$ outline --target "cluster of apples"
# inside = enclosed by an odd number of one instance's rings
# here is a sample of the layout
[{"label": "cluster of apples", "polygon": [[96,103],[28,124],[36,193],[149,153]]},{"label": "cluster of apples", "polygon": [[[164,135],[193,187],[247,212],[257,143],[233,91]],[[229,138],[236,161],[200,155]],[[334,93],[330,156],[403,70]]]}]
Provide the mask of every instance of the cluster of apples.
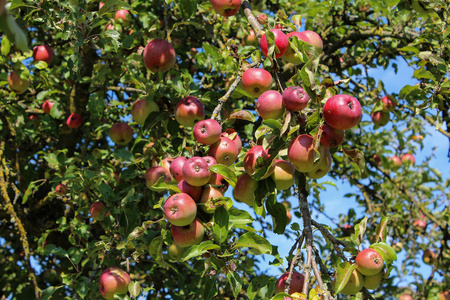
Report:
[{"label": "cluster of apples", "polygon": [[384,126],[389,122],[390,118],[390,112],[394,110],[397,105],[397,103],[394,97],[390,95],[386,95],[381,99],[383,106],[381,110],[374,111],[371,115],[372,120],[375,126]]},{"label": "cluster of apples", "polygon": [[382,257],[375,249],[368,248],[359,252],[356,257],[355,260],[357,267],[351,274],[347,284],[340,292],[345,295],[353,295],[357,293],[364,287],[368,289],[376,289],[380,284],[384,278],[385,274],[384,269],[384,261]]}]

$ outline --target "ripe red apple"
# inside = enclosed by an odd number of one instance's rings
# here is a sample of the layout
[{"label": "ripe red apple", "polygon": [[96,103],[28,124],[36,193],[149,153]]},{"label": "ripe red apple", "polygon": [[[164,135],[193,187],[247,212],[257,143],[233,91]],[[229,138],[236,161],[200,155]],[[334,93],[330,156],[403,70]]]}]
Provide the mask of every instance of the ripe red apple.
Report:
[{"label": "ripe red apple", "polygon": [[400,168],[402,164],[402,163],[401,159],[397,156],[392,156],[390,159],[390,161],[391,165],[394,170]]},{"label": "ripe red apple", "polygon": [[103,221],[104,219],[109,213],[108,209],[106,207],[105,203],[101,201],[95,201],[90,207],[90,216],[95,220],[99,221]]},{"label": "ripe red apple", "polygon": [[102,273],[100,277],[99,284],[99,289],[101,294],[104,299],[111,300],[115,299],[113,294],[126,294],[128,290],[128,286],[131,280],[129,275],[121,269],[117,267],[112,267],[105,269]]},{"label": "ripe red apple", "polygon": [[237,158],[238,154],[238,149],[235,142],[225,136],[221,136],[217,142],[210,146],[208,154],[214,157],[218,164],[222,164],[226,166],[229,166],[234,163]]},{"label": "ripe red apple", "polygon": [[255,98],[259,97],[263,93],[271,89],[273,79],[270,73],[264,69],[256,68],[249,68],[243,73],[242,80],[242,86],[245,91],[251,96]]},{"label": "ripe red apple", "polygon": [[367,248],[359,252],[355,259],[355,262],[358,266],[357,270],[363,275],[368,276],[374,275],[378,273],[383,269],[384,265],[384,261],[380,254],[374,249]]},{"label": "ripe red apple", "polygon": [[351,274],[349,279],[346,285],[340,292],[341,294],[346,295],[354,295],[356,294],[363,288],[364,284],[364,276],[359,272],[355,269]]},{"label": "ripe red apple", "polygon": [[21,78],[16,71],[14,71],[8,75],[8,83],[10,90],[11,90],[17,94],[21,94],[28,90],[30,83],[28,79],[26,80]]},{"label": "ripe red apple", "polygon": [[194,127],[195,123],[205,118],[205,114],[203,105],[201,101],[197,98],[193,96],[188,96],[177,103],[176,107],[174,112],[175,118],[178,122],[180,124],[187,127]]},{"label": "ripe red apple", "polygon": [[248,34],[245,34],[244,39],[243,37],[242,44],[245,46],[254,46],[258,45],[258,40],[254,31],[255,30],[250,30]]},{"label": "ripe red apple", "polygon": [[319,151],[321,155],[319,162],[316,163],[314,169],[307,172],[306,171],[306,176],[312,179],[319,179],[323,177],[328,173],[331,168],[331,164],[332,160],[331,155],[329,148],[325,147],[322,146],[320,150]]},{"label": "ripe red apple", "polygon": [[450,300],[450,291],[445,291],[441,292],[439,296],[439,300]]},{"label": "ripe red apple", "polygon": [[131,22],[131,15],[129,11],[124,9],[120,9],[122,10],[118,10],[115,14],[115,21],[122,23],[123,26],[128,26]]},{"label": "ripe red apple", "polygon": [[210,166],[217,164],[217,162],[214,157],[210,156],[204,156],[203,158],[207,163],[208,167],[212,167]]},{"label": "ripe red apple", "polygon": [[284,90],[283,94],[282,95],[282,101],[285,108],[290,111],[300,111],[306,108],[309,101],[309,96],[305,90],[302,87],[296,86],[292,87],[290,87]]},{"label": "ripe red apple", "polygon": [[109,133],[109,135],[112,141],[116,144],[121,145],[125,145],[129,143],[132,140],[133,136],[133,131],[131,127],[127,123],[121,122],[117,122],[111,126]]},{"label": "ripe red apple", "polygon": [[28,120],[31,121],[33,126],[35,126],[39,124],[40,120],[39,116],[34,114],[32,114],[30,115]]},{"label": "ripe red apple", "polygon": [[173,178],[178,182],[179,182],[184,179],[183,173],[182,171],[184,164],[187,160],[187,158],[183,157],[180,156],[180,157],[175,158],[172,162],[170,166],[170,172]]},{"label": "ripe red apple", "polygon": [[111,23],[107,23],[109,24],[106,24],[104,29],[105,31],[110,30],[114,30],[115,29],[113,24]]},{"label": "ripe red apple", "polygon": [[175,261],[179,261],[183,256],[185,252],[185,249],[181,247],[174,243],[175,244],[171,244],[168,248],[168,253],[170,258]]},{"label": "ripe red apple", "polygon": [[55,103],[48,100],[46,100],[42,105],[42,109],[46,114],[50,114],[51,108],[52,108],[54,104]]},{"label": "ripe red apple", "polygon": [[211,173],[208,165],[205,160],[201,157],[193,157],[187,160],[184,164],[182,170],[183,176],[185,181],[194,186],[201,186],[205,185],[209,181],[211,177]]},{"label": "ripe red apple", "polygon": [[202,195],[203,189],[203,187],[199,186],[193,186],[188,183],[184,180],[182,180],[178,183],[178,187],[181,193],[185,193],[189,195],[195,202],[198,202],[200,199]]},{"label": "ripe red apple", "polygon": [[64,184],[58,184],[55,188],[55,193],[58,195],[65,195],[67,193],[68,189],[66,185]]},{"label": "ripe red apple", "polygon": [[163,182],[167,184],[171,182],[171,176],[169,172],[164,167],[158,166],[154,166],[156,167],[149,167],[145,173],[144,177],[146,181],[146,185],[148,188],[153,190],[152,186],[162,177],[164,177]]},{"label": "ripe red apple", "polygon": [[413,300],[413,297],[411,295],[407,294],[402,294],[399,298],[399,300]]},{"label": "ripe red apple", "polygon": [[[223,197],[223,193],[220,189],[213,187],[209,186],[204,189],[202,194],[201,196],[200,203],[206,204],[207,201],[211,199],[215,199]],[[216,207],[212,204],[211,206],[201,205],[200,208],[204,211],[209,214],[213,214],[215,211]]]},{"label": "ripe red apple", "polygon": [[174,159],[172,158],[167,157],[162,160],[160,165],[169,172],[170,175],[170,166]]},{"label": "ripe red apple", "polygon": [[197,212],[197,206],[195,202],[188,194],[184,193],[178,193],[171,196],[165,201],[164,206],[164,214],[168,222],[174,225],[179,226],[184,226],[188,225],[193,222],[196,216]]},{"label": "ripe red apple", "polygon": [[389,112],[393,111],[397,105],[397,102],[394,97],[390,95],[385,95],[381,100],[383,103],[383,110]]},{"label": "ripe red apple", "polygon": [[407,164],[414,165],[415,163],[415,158],[412,154],[408,153],[402,155],[401,160],[403,164]]},{"label": "ripe red apple", "polygon": [[379,286],[384,277],[385,273],[383,270],[374,275],[369,276],[365,276],[364,283],[364,287],[368,289],[377,289]]},{"label": "ripe red apple", "polygon": [[243,202],[252,207],[255,200],[255,198],[254,194],[256,190],[258,185],[257,181],[253,180],[251,176],[246,173],[244,173],[238,177],[236,184],[233,190],[233,197],[238,201]]},{"label": "ripe red apple", "polygon": [[292,219],[292,215],[290,211],[291,210],[286,210],[286,212],[287,224],[288,224],[290,223]]},{"label": "ripe red apple", "polygon": [[54,55],[52,48],[47,45],[40,45],[33,48],[33,59],[35,62],[40,61],[44,61],[48,64],[46,65],[50,65]]},{"label": "ripe red apple", "polygon": [[[283,59],[287,61],[296,65],[297,65],[303,62],[302,61],[295,52],[291,45],[289,44],[288,48],[285,54],[283,55]],[[292,41],[294,36],[295,36],[300,40],[304,41],[310,44],[312,44],[309,38],[302,32],[291,32],[286,35],[289,41]]]},{"label": "ripe red apple", "polygon": [[[291,142],[288,148],[288,158],[289,160],[299,172],[307,172],[315,169],[316,165],[314,162],[317,155],[314,149],[313,141],[313,137],[309,135],[305,134],[301,134],[295,139]],[[323,150],[323,146],[319,147],[319,151],[322,155]]]},{"label": "ripe red apple", "polygon": [[239,11],[241,4],[241,0],[210,0],[210,2],[216,12],[217,13],[222,16],[227,17],[235,15]]},{"label": "ripe red apple", "polygon": [[321,126],[322,132],[321,139],[320,141],[323,146],[330,148],[339,146],[342,142],[344,138],[344,131],[342,130],[335,129],[328,125],[328,124],[324,124]]},{"label": "ripe red apple", "polygon": [[224,193],[228,190],[229,184],[222,175],[215,173],[213,173],[209,182],[207,182],[211,185],[219,186],[217,187]]},{"label": "ripe red apple", "polygon": [[[294,270],[291,276],[290,288],[289,289],[288,294],[292,294],[297,292],[301,293],[303,288],[304,282],[304,276],[300,273]],[[276,292],[279,293],[284,292],[286,285],[286,281],[289,275],[289,272],[287,272],[280,276],[281,277],[277,280],[276,287]]]},{"label": "ripe red apple", "polygon": [[171,232],[175,243],[179,246],[184,248],[187,247],[198,244],[202,241],[205,232],[205,228],[199,219],[195,218],[193,222],[185,226],[177,226],[171,225]]},{"label": "ripe red apple", "polygon": [[375,126],[385,126],[390,120],[390,116],[389,112],[385,111],[376,111],[371,114],[372,122],[373,122]]},{"label": "ripe red apple", "polygon": [[236,144],[238,151],[239,154],[242,148],[242,142],[237,132],[232,128],[228,128],[226,131],[221,134],[221,136],[224,136],[230,138]]},{"label": "ripe red apple", "polygon": [[312,45],[316,48],[319,53],[322,52],[323,48],[323,42],[320,36],[316,32],[308,30],[301,32],[302,34],[309,38],[310,41]]},{"label": "ripe red apple", "polygon": [[68,118],[66,122],[67,126],[70,128],[77,128],[81,126],[83,121],[81,115],[80,115],[76,113],[72,113]]},{"label": "ripe red apple", "polygon": [[174,47],[168,42],[164,40],[160,39],[153,39],[147,43],[143,53],[143,57],[145,66],[153,73],[160,72],[164,72],[168,70],[174,66],[176,62],[176,55]]},{"label": "ripe red apple", "polygon": [[101,2],[99,4],[99,10],[106,4],[102,2]]},{"label": "ripe red apple", "polygon": [[413,222],[413,226],[419,229],[423,229],[425,228],[427,224],[426,219],[425,221],[422,217],[421,219],[418,219]]},{"label": "ripe red apple", "polygon": [[[262,147],[264,146],[256,145],[258,146],[253,146],[246,154],[243,161],[243,165],[245,170],[249,175],[254,175],[257,170],[257,166],[258,168],[257,161],[259,157],[263,158],[265,162],[266,161],[270,160],[270,155],[269,155],[267,150]],[[271,176],[275,167],[273,163],[269,170],[268,168],[266,175],[261,179]]]},{"label": "ripe red apple", "polygon": [[[275,57],[278,58],[284,55],[289,45],[288,39],[284,33],[281,30],[277,29],[271,29],[270,31],[274,34],[275,38],[274,40],[276,47],[274,53],[275,51]],[[260,46],[261,50],[265,56],[267,56],[270,45],[268,45],[267,40],[266,34],[264,34],[261,39],[260,42]]]},{"label": "ripe red apple", "polygon": [[289,162],[284,160],[278,159],[276,159],[274,165],[275,165],[274,170],[271,176],[275,183],[277,190],[283,190],[288,189],[294,184],[295,178],[294,174],[295,170],[294,166]]},{"label": "ripe red apple", "polygon": [[193,134],[196,141],[202,144],[206,145],[210,145],[216,142],[220,137],[222,132],[222,128],[220,124],[216,120],[210,119],[205,119],[207,120],[202,120],[196,123],[193,130]]},{"label": "ripe red apple", "polygon": [[265,120],[270,119],[277,119],[284,115],[285,109],[283,105],[282,95],[277,91],[273,90],[269,90],[260,95],[256,103],[256,109],[261,118]]},{"label": "ripe red apple", "polygon": [[159,106],[153,101],[148,101],[145,99],[139,99],[133,103],[133,105],[131,109],[131,113],[134,121],[140,125],[144,125],[146,119],[151,112],[159,112]]},{"label": "ripe red apple", "polygon": [[426,250],[425,250],[423,254],[422,259],[425,264],[431,265],[435,264],[436,258],[437,257],[435,253],[432,251],[428,249]]},{"label": "ripe red apple", "polygon": [[264,25],[268,23],[268,16],[264,14],[259,14],[257,17],[258,22],[262,25]]},{"label": "ripe red apple", "polygon": [[343,94],[339,94],[332,97],[328,99],[323,108],[323,112],[324,118],[327,124],[332,127],[339,130],[346,130],[354,127],[358,124],[361,119],[362,115],[361,107],[359,101],[355,98],[348,95]]}]

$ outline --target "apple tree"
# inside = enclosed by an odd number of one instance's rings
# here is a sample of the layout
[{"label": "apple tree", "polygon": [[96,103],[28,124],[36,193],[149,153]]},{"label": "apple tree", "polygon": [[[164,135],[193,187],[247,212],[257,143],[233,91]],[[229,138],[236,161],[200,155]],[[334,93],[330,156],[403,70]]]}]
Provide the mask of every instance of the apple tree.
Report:
[{"label": "apple tree", "polygon": [[[449,113],[450,10],[446,0],[243,1],[239,0],[67,1],[0,0],[1,55],[0,60],[0,254],[0,293],[3,299],[268,299],[372,299],[376,297],[410,299],[450,299],[449,169],[432,168],[435,148],[422,161],[415,160],[435,135],[450,140]],[[397,71],[400,61],[414,69],[413,78],[405,78],[398,90],[390,91],[373,70]],[[322,225],[319,219],[327,216],[326,190],[352,186],[341,202],[346,211]],[[268,274],[260,268],[264,261],[280,270],[278,274]],[[431,272],[422,272],[423,263],[431,266]]]}]

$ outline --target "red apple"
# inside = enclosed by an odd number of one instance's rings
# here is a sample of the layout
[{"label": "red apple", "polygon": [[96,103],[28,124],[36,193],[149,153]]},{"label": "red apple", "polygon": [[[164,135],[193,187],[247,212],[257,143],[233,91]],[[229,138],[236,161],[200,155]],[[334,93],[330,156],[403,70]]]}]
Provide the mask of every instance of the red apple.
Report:
[{"label": "red apple", "polygon": [[385,111],[376,111],[371,114],[372,122],[373,122],[375,126],[385,126],[390,120],[390,116],[389,112]]},{"label": "red apple", "polygon": [[179,226],[184,226],[188,225],[193,222],[196,216],[197,212],[197,206],[195,202],[188,194],[184,193],[178,193],[171,196],[165,201],[164,206],[164,214],[167,221],[174,225]]},{"label": "red apple", "polygon": [[413,222],[413,226],[417,228],[418,229],[422,229],[426,227],[427,223],[424,219],[418,219]]},{"label": "red apple", "polygon": [[122,122],[118,122],[114,124],[113,124],[111,128],[110,127],[109,135],[112,141],[116,144],[121,145],[125,145],[129,143],[132,140],[133,136],[133,131],[131,127],[126,123]]},{"label": "red apple", "polygon": [[154,166],[156,167],[149,167],[145,173],[144,177],[146,181],[146,185],[148,188],[153,190],[152,186],[162,177],[163,177],[163,182],[167,184],[171,182],[171,176],[169,172],[164,167],[158,166]]},{"label": "red apple", "polygon": [[290,211],[288,210],[286,210],[286,212],[287,224],[288,224],[290,223],[292,219],[292,215]]},{"label": "red apple", "polygon": [[40,61],[45,61],[49,66],[54,56],[52,48],[47,45],[40,45],[33,48],[33,59],[35,62]]},{"label": "red apple", "polygon": [[175,261],[180,261],[183,256],[185,252],[185,249],[181,247],[174,243],[175,244],[171,244],[168,248],[168,253],[170,258]]},{"label": "red apple", "polygon": [[268,23],[268,16],[264,14],[259,14],[257,17],[258,22],[262,25],[264,25]]},{"label": "red apple", "polygon": [[203,205],[199,207],[204,211],[209,214],[213,214],[215,211],[216,207],[212,203],[210,207],[205,205],[207,201],[211,199],[215,199],[223,197],[223,192],[219,189],[214,187],[208,186],[203,191],[200,201]]},{"label": "red apple", "polygon": [[105,31],[110,30],[114,30],[115,28],[114,29],[114,24],[110,23],[106,24],[104,29]]},{"label": "red apple", "polygon": [[72,113],[68,118],[66,122],[67,126],[70,128],[77,128],[81,126],[83,121],[81,115],[80,115],[76,113]]},{"label": "red apple", "polygon": [[238,154],[238,149],[235,142],[225,136],[221,136],[217,142],[210,146],[208,154],[214,157],[218,164],[222,164],[228,166],[234,163],[237,158]]},{"label": "red apple", "polygon": [[222,175],[215,173],[213,173],[209,182],[208,183],[212,185],[216,186],[224,193],[226,192],[229,186],[229,184]]},{"label": "red apple", "polygon": [[375,154],[373,155],[373,159],[375,163],[375,164],[380,165],[381,165],[381,159],[379,155]]},{"label": "red apple", "polygon": [[[266,161],[270,160],[270,155],[269,155],[267,150],[265,150],[262,146],[258,145],[257,146],[253,146],[246,154],[243,161],[243,165],[245,170],[249,175],[253,175],[260,167],[257,163],[258,158],[262,157],[264,161]],[[261,179],[266,178],[272,174],[275,167],[273,163],[272,166],[267,171],[266,175],[261,178]]]},{"label": "red apple", "polygon": [[389,112],[393,111],[397,105],[397,102],[394,97],[390,95],[385,95],[381,100],[383,103],[383,110]]},{"label": "red apple", "polygon": [[171,225],[171,232],[175,243],[179,246],[184,248],[187,247],[198,244],[202,241],[205,231],[205,229],[201,222],[197,217],[193,222],[185,226],[177,226]]},{"label": "red apple", "polygon": [[361,119],[362,115],[361,107],[359,101],[355,98],[348,95],[343,94],[339,94],[332,97],[327,100],[323,108],[323,112],[324,118],[327,124],[332,127],[339,130],[346,130],[354,127],[358,124]]},{"label": "red apple", "polygon": [[29,121],[31,121],[33,126],[35,126],[39,124],[40,120],[39,116],[34,114],[31,114],[29,117]]},{"label": "red apple", "polygon": [[[313,142],[313,137],[309,135],[305,134],[301,134],[295,139],[291,142],[288,148],[288,158],[289,160],[299,172],[307,172],[315,169],[316,165],[314,162],[317,155],[314,149]],[[319,147],[319,151],[322,155],[323,150],[323,146]]]},{"label": "red apple", "polygon": [[412,154],[408,153],[407,154],[403,154],[401,158],[401,160],[403,164],[407,164],[414,165],[415,163],[415,158]]},{"label": "red apple", "polygon": [[210,0],[210,2],[216,12],[217,13],[222,16],[227,17],[235,15],[239,11],[241,4],[241,0]]},{"label": "red apple", "polygon": [[[278,58],[284,55],[289,45],[288,39],[284,33],[281,30],[277,29],[271,29],[270,31],[274,34],[275,38],[274,41],[276,46],[275,50],[275,54],[276,58]],[[268,45],[267,40],[266,34],[264,34],[261,39],[260,42],[260,46],[261,50],[265,56],[267,56],[270,45]]]},{"label": "red apple", "polygon": [[207,120],[202,120],[196,123],[193,130],[193,134],[196,141],[202,144],[206,145],[210,145],[215,143],[220,137],[222,132],[222,128],[220,124],[216,120],[210,119],[205,119]]},{"label": "red apple", "polygon": [[183,157],[176,157],[172,162],[170,166],[170,172],[173,178],[178,182],[179,182],[184,179],[183,173],[182,171],[184,164],[187,160],[187,158]]},{"label": "red apple", "polygon": [[211,177],[211,173],[208,165],[205,160],[201,157],[193,157],[187,160],[184,164],[182,170],[183,176],[185,181],[194,186],[201,186],[205,185],[209,181]]},{"label": "red apple", "polygon": [[243,73],[242,78],[242,86],[245,91],[251,96],[255,98],[259,97],[263,93],[271,89],[273,79],[271,74],[267,71],[263,69],[255,68],[249,68]]},{"label": "red apple", "polygon": [[55,103],[48,100],[46,100],[42,105],[42,109],[46,114],[50,114],[51,108],[52,108],[54,104]]},{"label": "red apple", "polygon": [[55,193],[58,195],[65,195],[67,193],[68,189],[66,185],[64,184],[58,184],[55,188]]},{"label": "red apple", "polygon": [[174,66],[176,62],[176,55],[174,47],[168,42],[164,40],[160,39],[154,39],[149,41],[144,50],[143,55],[144,63],[147,68],[153,73],[160,72],[164,72],[168,70]]},{"label": "red apple", "polygon": [[342,142],[344,138],[344,131],[342,130],[335,129],[328,125],[328,124],[324,124],[321,126],[322,132],[321,139],[320,141],[323,146],[330,148],[339,146]]},{"label": "red apple", "polygon": [[144,99],[139,99],[133,103],[133,105],[131,109],[131,114],[133,118],[134,121],[140,125],[144,125],[146,119],[151,112],[159,112],[159,106],[153,101],[148,101]]},{"label": "red apple", "polygon": [[174,159],[167,157],[162,160],[160,165],[169,172],[170,175],[170,166]]},{"label": "red apple", "polygon": [[445,291],[441,292],[439,296],[439,300],[450,300],[450,291]]},{"label": "red apple", "polygon": [[300,111],[306,108],[309,101],[309,96],[303,88],[298,86],[293,86],[295,87],[290,87],[284,90],[283,94],[282,95],[282,102],[285,108],[290,111]]},{"label": "red apple", "polygon": [[99,10],[106,4],[102,2],[101,2],[99,4]]},{"label": "red apple", "polygon": [[401,159],[397,156],[392,156],[390,159],[390,161],[391,165],[394,170],[400,168],[402,164],[402,163]]},{"label": "red apple", "polygon": [[295,178],[294,174],[295,170],[294,166],[289,162],[284,160],[278,159],[276,159],[274,165],[275,165],[274,170],[271,176],[275,183],[277,190],[283,190],[288,189],[294,184]]},{"label": "red apple", "polygon": [[370,289],[377,289],[379,286],[384,277],[385,273],[383,270],[374,275],[369,276],[365,276],[364,285],[365,288]]},{"label": "red apple", "polygon": [[217,162],[214,157],[210,156],[204,156],[203,158],[207,163],[208,167],[212,167],[210,166],[217,164]]},{"label": "red apple", "polygon": [[256,103],[256,109],[261,118],[265,120],[270,119],[278,119],[284,115],[285,109],[283,105],[282,95],[277,91],[273,90],[269,90],[260,95]]},{"label": "red apple", "polygon": [[117,267],[112,267],[105,269],[102,273],[100,277],[99,284],[99,289],[101,294],[104,299],[111,300],[115,299],[113,294],[126,294],[128,290],[128,286],[131,280],[129,276],[126,272],[121,269]]},{"label": "red apple", "polygon": [[425,264],[431,265],[435,264],[436,258],[437,257],[435,253],[432,251],[428,249],[426,250],[425,250],[423,254],[422,259]]},{"label": "red apple", "polygon": [[180,124],[187,127],[194,127],[195,123],[205,118],[205,114],[203,105],[201,101],[197,98],[193,96],[188,96],[177,103],[174,114],[175,118],[178,122]]},{"label": "red apple", "polygon": [[323,177],[328,173],[331,168],[331,163],[332,161],[331,154],[328,147],[321,147],[321,150],[319,150],[321,156],[319,160],[315,165],[314,169],[310,171],[306,172],[306,176],[312,179],[319,179]]},{"label": "red apple", "polygon": [[363,288],[364,284],[364,276],[359,272],[355,269],[351,274],[349,279],[346,285],[340,292],[341,294],[346,295],[354,295],[358,293]]},{"label": "red apple", "polygon": [[[304,282],[304,276],[300,273],[294,270],[291,276],[290,288],[289,289],[288,294],[292,294],[297,292],[301,293],[303,288]],[[286,281],[289,275],[289,272],[285,272],[277,281],[276,286],[276,292],[279,293],[284,292],[286,285]]]},{"label": "red apple", "polygon": [[374,249],[367,248],[359,252],[355,259],[355,262],[358,266],[357,270],[363,275],[368,276],[374,275],[378,273],[383,269],[384,265],[384,261],[380,254]]},{"label": "red apple", "polygon": [[17,94],[21,94],[28,90],[30,83],[28,79],[26,80],[21,78],[16,71],[14,71],[8,75],[8,83],[10,90],[11,90]]},{"label": "red apple", "polygon": [[238,201],[243,202],[252,207],[255,200],[255,198],[254,194],[257,188],[258,184],[255,180],[253,180],[251,176],[246,173],[244,173],[238,177],[236,184],[233,190],[233,197]]},{"label": "red apple", "polygon": [[244,39],[243,37],[242,44],[245,46],[254,46],[258,45],[258,40],[254,31],[255,30],[249,30],[251,31],[247,34],[245,34]]},{"label": "red apple", "polygon": [[95,201],[90,207],[90,216],[95,220],[99,221],[103,221],[104,219],[109,213],[108,209],[106,207],[105,203],[101,201]]},{"label": "red apple", "polygon": [[413,300],[413,297],[411,295],[407,294],[402,294],[399,298],[399,300]]},{"label": "red apple", "polygon": [[129,11],[124,9],[120,9],[122,10],[118,10],[115,14],[115,21],[122,23],[123,26],[126,26],[130,24],[131,22],[131,15]]},{"label": "red apple", "polygon": [[312,45],[316,48],[319,53],[322,52],[323,48],[323,42],[320,36],[316,32],[308,30],[301,32],[301,34],[309,38],[310,41]]},{"label": "red apple", "polygon": [[181,193],[185,193],[189,195],[195,202],[198,202],[200,199],[202,195],[203,189],[203,187],[199,186],[195,186],[191,185],[184,180],[182,180],[178,183],[178,187]]},{"label": "red apple", "polygon": [[[287,61],[296,65],[297,65],[303,62],[298,56],[290,45],[290,43],[286,52],[283,56],[283,59]],[[312,44],[310,40],[304,33],[300,32],[291,32],[286,35],[289,41],[292,41],[294,36],[295,36],[300,40],[304,41],[310,44]]]},{"label": "red apple", "polygon": [[238,134],[234,129],[230,128],[229,127],[226,131],[221,134],[221,136],[224,136],[230,138],[236,145],[238,149],[238,152],[239,154],[242,148],[242,142]]}]

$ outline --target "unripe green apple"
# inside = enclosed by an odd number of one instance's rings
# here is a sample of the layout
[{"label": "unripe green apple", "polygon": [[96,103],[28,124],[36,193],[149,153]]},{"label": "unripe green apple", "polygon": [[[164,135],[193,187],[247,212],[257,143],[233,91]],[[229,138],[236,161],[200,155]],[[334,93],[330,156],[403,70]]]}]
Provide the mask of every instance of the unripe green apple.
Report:
[{"label": "unripe green apple", "polygon": [[354,295],[356,294],[363,288],[364,284],[364,276],[359,272],[355,269],[351,274],[349,279],[346,285],[340,292],[341,294],[346,295]]}]

